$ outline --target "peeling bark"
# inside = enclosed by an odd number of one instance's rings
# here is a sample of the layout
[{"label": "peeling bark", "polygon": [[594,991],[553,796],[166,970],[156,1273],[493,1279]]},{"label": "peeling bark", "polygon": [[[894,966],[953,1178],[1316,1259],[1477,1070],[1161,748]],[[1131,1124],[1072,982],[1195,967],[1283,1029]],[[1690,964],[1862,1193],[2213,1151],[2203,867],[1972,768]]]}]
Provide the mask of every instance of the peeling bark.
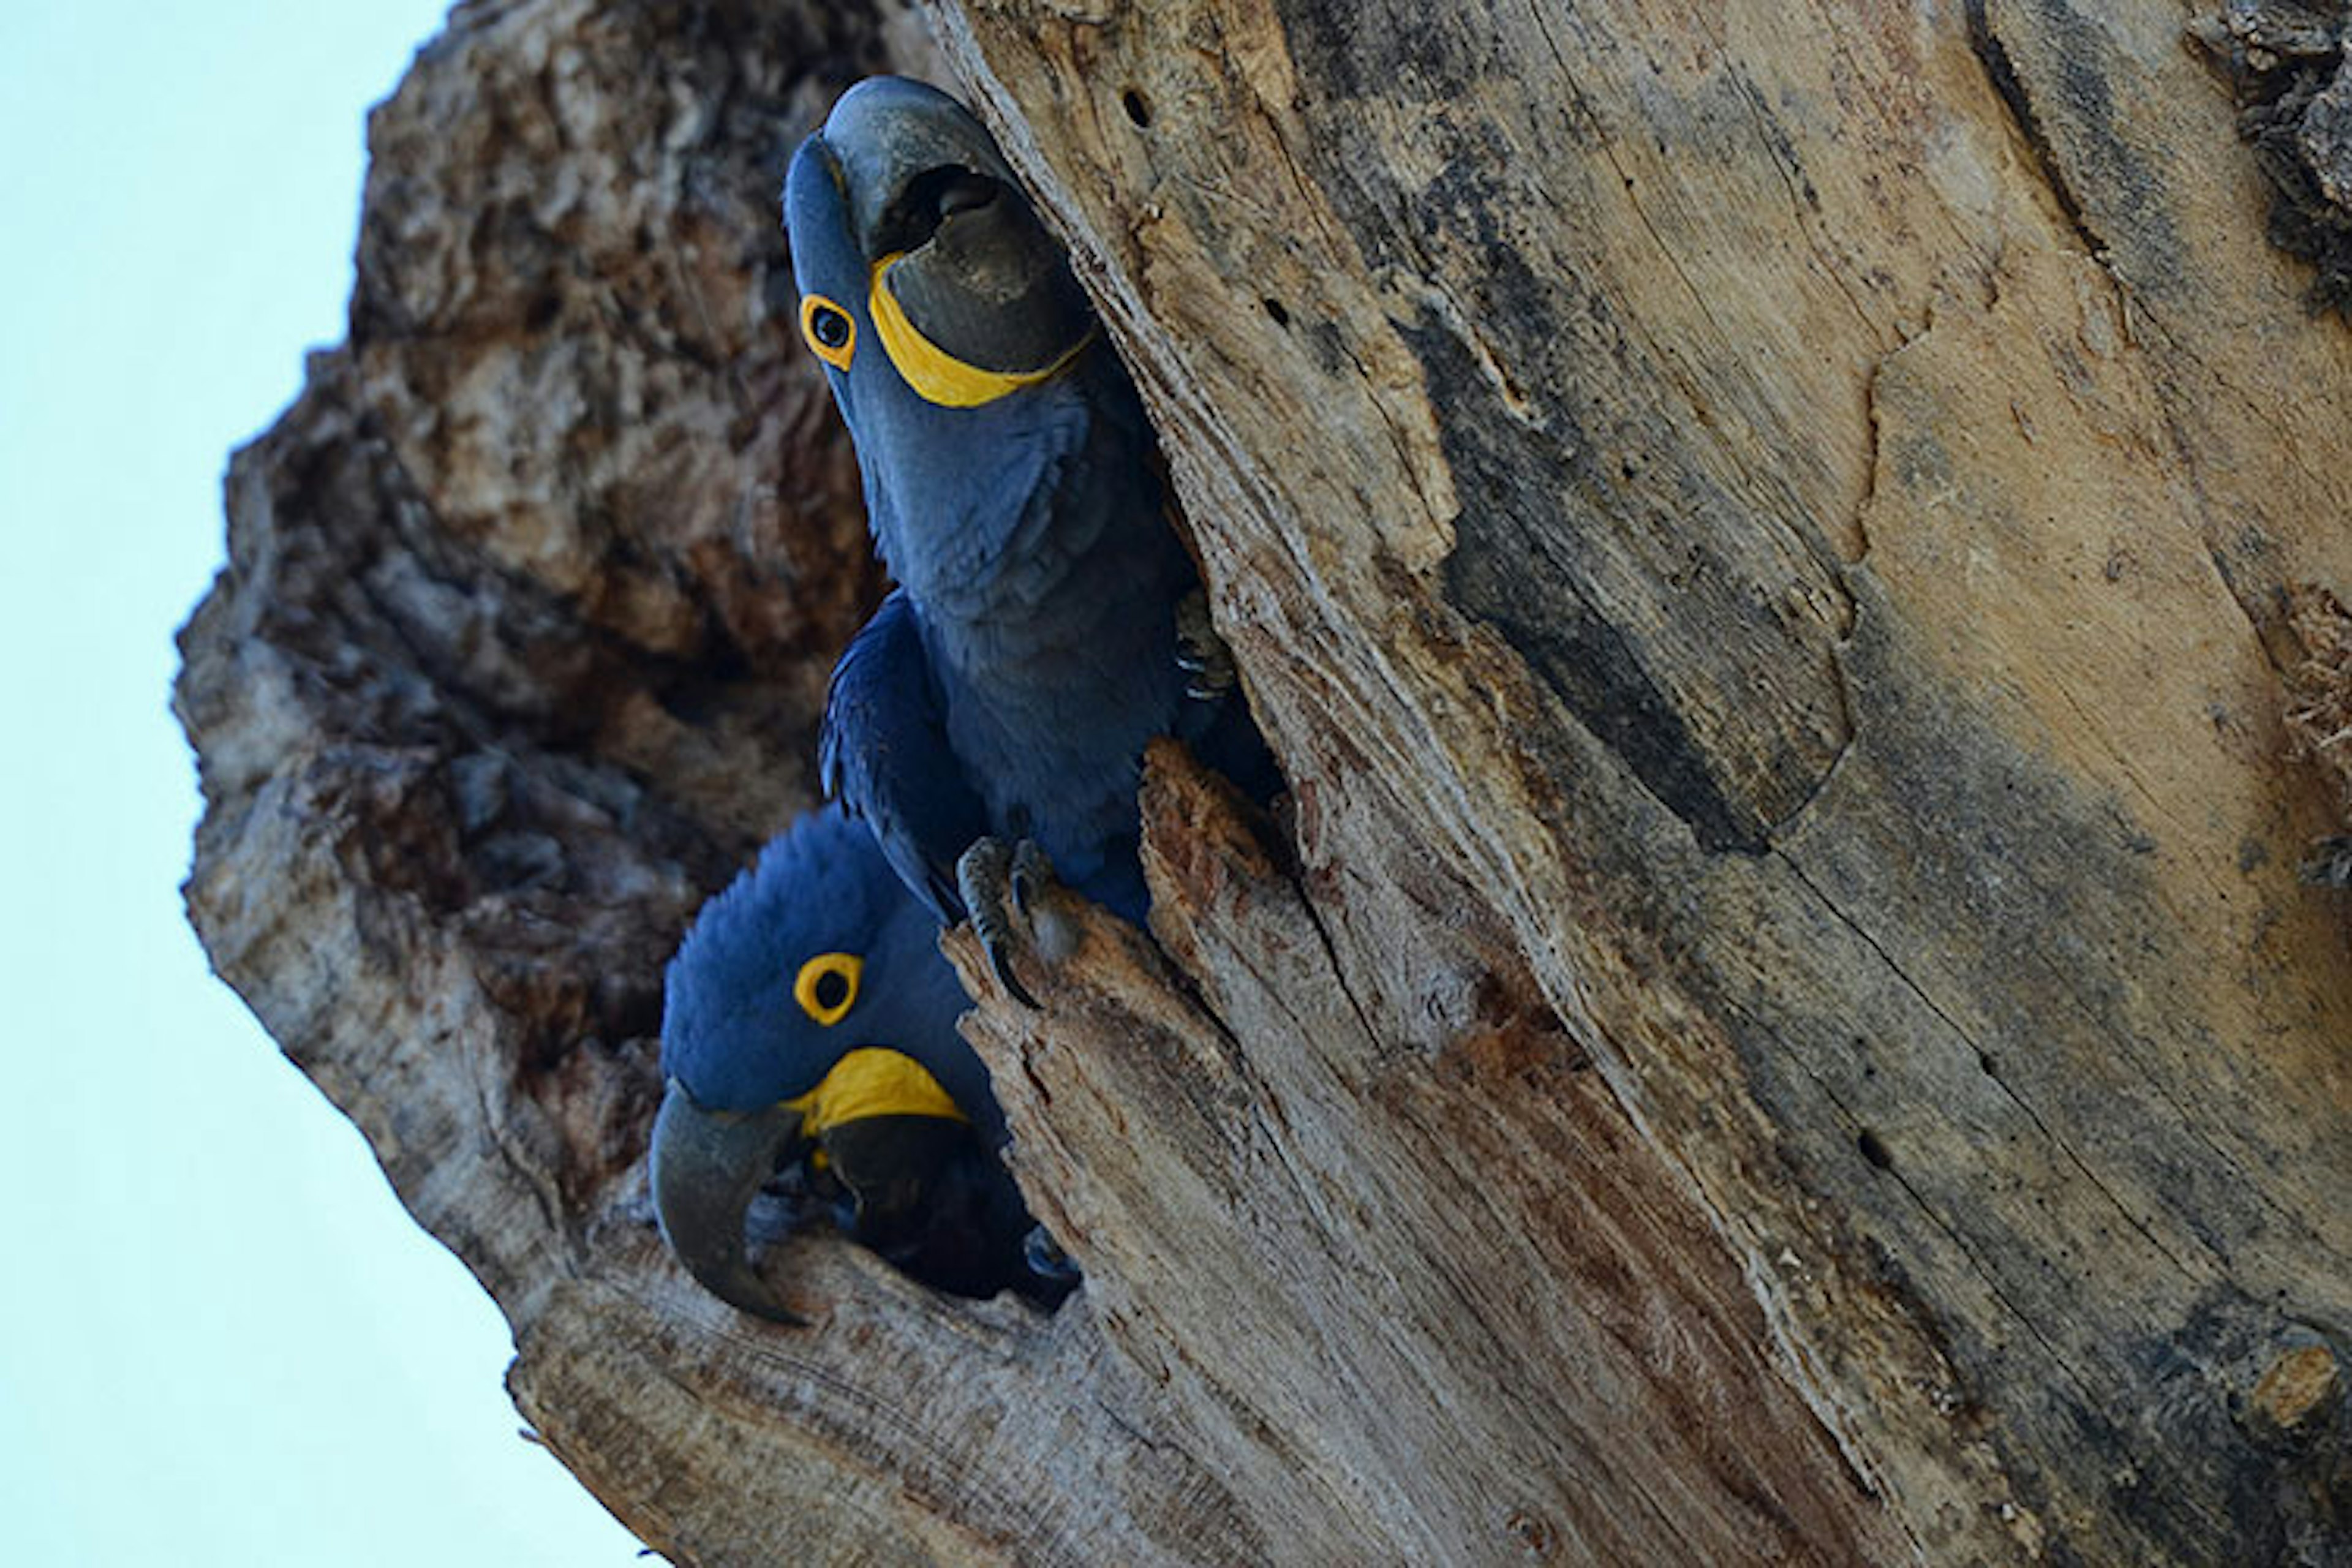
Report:
[{"label": "peeling bark", "polygon": [[2340,0],[2238,0],[2224,11],[2192,21],[2190,33],[2229,78],[2240,108],[2239,124],[2273,190],[2268,233],[2279,247],[2313,264],[2317,271],[2307,298],[2312,308],[2352,314],[2352,69],[2347,67],[2345,43],[2352,14]]},{"label": "peeling bark", "polygon": [[[2304,309],[2312,269],[2266,239],[2267,166],[2170,6],[1979,0],[1964,6],[1337,6],[1315,0],[942,5],[943,51],[1063,231],[1152,408],[1223,630],[1293,789],[1260,821],[1175,753],[1154,754],[1144,797],[1151,932],[1060,902],[1036,1016],[996,997],[956,934],[1026,1193],[1089,1274],[1059,1314],[933,1297],[831,1239],[787,1244],[811,1331],[757,1325],[699,1294],[662,1255],[642,1185],[662,963],[691,908],[801,805],[823,670],[873,596],[849,461],[792,334],[772,190],[782,155],[842,81],[925,47],[902,16],[804,6],[531,3],[463,7],[378,118],[351,341],[230,474],[231,566],[188,630],[181,700],[207,790],[190,909],[221,972],[373,1142],[406,1203],[485,1279],[517,1329],[516,1397],[557,1454],[656,1549],[690,1562],[2347,1562],[2343,1359],[2352,1307],[2352,972],[2341,893],[2296,880],[2310,844],[2352,826],[2337,790],[2341,601],[2352,593],[2352,331]],[[2233,5],[2207,47],[2265,47]]]}]

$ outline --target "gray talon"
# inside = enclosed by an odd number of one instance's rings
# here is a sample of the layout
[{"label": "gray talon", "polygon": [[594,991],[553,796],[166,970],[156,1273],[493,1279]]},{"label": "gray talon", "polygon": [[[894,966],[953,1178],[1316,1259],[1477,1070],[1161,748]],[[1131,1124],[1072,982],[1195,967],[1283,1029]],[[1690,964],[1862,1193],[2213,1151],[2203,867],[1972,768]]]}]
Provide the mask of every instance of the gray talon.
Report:
[{"label": "gray talon", "polygon": [[1051,860],[1034,840],[1024,838],[1014,847],[1010,863],[1010,891],[1013,906],[1024,921],[1034,924],[1036,900],[1039,895],[1055,880]]},{"label": "gray talon", "polygon": [[1180,601],[1174,613],[1177,641],[1176,664],[1191,677],[1185,684],[1186,696],[1193,700],[1213,701],[1223,698],[1237,685],[1238,675],[1229,647],[1213,627],[1204,589],[1195,588]]},{"label": "gray talon", "polygon": [[[991,970],[1000,985],[1018,1003],[1034,1011],[1040,1005],[1016,977],[1011,964],[1013,932],[1006,905],[1012,901],[1024,921],[1027,913],[1017,882],[1023,871],[1019,856],[1000,838],[988,837],[976,840],[959,859],[956,869],[959,890]],[[1035,847],[1024,840],[1024,847],[1034,851]]]},{"label": "gray talon", "polygon": [[1042,1280],[1059,1286],[1074,1286],[1083,1279],[1083,1272],[1042,1224],[1027,1233],[1024,1242],[1024,1256],[1026,1266]]}]

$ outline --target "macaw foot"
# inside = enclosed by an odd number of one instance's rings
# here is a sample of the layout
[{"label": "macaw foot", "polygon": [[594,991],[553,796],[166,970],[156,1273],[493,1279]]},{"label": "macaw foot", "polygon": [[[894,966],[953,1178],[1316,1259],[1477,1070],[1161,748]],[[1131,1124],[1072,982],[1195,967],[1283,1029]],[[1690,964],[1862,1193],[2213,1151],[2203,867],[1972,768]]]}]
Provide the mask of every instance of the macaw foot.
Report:
[{"label": "macaw foot", "polygon": [[1011,952],[1016,923],[1025,931],[1030,925],[1035,899],[1055,879],[1050,860],[1034,842],[1024,838],[1009,847],[1002,838],[988,837],[976,840],[958,860],[958,888],[992,973],[1007,994],[1034,1011],[1040,1005],[1012,972]]},{"label": "macaw foot", "polygon": [[1047,1285],[1066,1287],[1074,1286],[1082,1281],[1083,1274],[1076,1263],[1043,1226],[1039,1225],[1031,1229],[1024,1239],[1023,1253],[1024,1263],[1030,1271]]},{"label": "macaw foot", "polygon": [[1187,675],[1186,696],[1195,700],[1215,701],[1233,690],[1239,679],[1230,648],[1213,626],[1204,589],[1196,587],[1179,601],[1175,613],[1177,646],[1176,662]]}]

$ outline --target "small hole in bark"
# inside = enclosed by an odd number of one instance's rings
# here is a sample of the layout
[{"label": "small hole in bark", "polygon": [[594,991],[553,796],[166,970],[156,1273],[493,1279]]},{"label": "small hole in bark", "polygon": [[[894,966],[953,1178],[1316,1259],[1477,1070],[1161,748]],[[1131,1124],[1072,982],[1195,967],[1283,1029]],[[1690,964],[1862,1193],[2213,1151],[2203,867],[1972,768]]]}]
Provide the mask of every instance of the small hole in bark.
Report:
[{"label": "small hole in bark", "polygon": [[1857,1141],[1859,1149],[1865,1159],[1879,1169],[1891,1169],[1893,1163],[1892,1155],[1884,1142],[1874,1131],[1864,1129]]},{"label": "small hole in bark", "polygon": [[1139,128],[1149,128],[1152,118],[1149,104],[1139,90],[1129,88],[1123,92],[1121,100],[1124,110],[1132,123]]},{"label": "small hole in bark", "polygon": [[542,331],[551,325],[561,312],[562,302],[560,295],[551,289],[539,294],[530,303],[527,310],[524,322],[525,331],[534,333]]},{"label": "small hole in bark", "polygon": [[1999,1062],[1990,1052],[1979,1052],[1978,1060],[1980,1070],[1989,1076],[1998,1077]]},{"label": "small hole in bark", "polygon": [[1290,316],[1286,307],[1278,300],[1269,297],[1262,301],[1265,312],[1277,326],[1286,328],[1289,325]]},{"label": "small hole in bark", "polygon": [[1540,1556],[1549,1555],[1556,1542],[1556,1533],[1549,1522],[1542,1517],[1522,1510],[1512,1512],[1506,1521],[1507,1528],[1530,1554]]}]

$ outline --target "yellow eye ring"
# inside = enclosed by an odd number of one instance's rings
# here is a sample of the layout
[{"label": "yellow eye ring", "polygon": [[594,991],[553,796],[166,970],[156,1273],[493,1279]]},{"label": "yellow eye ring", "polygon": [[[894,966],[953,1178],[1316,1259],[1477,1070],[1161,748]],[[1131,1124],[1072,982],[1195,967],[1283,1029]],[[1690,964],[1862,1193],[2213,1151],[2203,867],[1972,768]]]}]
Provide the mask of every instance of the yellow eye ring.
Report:
[{"label": "yellow eye ring", "polygon": [[856,1003],[862,972],[862,960],[854,954],[832,952],[815,956],[803,964],[795,979],[793,996],[805,1014],[821,1026],[830,1027],[840,1021]]},{"label": "yellow eye ring", "polygon": [[803,336],[813,353],[828,364],[845,371],[848,370],[856,349],[856,322],[852,317],[833,300],[812,293],[802,298],[801,321]]}]

